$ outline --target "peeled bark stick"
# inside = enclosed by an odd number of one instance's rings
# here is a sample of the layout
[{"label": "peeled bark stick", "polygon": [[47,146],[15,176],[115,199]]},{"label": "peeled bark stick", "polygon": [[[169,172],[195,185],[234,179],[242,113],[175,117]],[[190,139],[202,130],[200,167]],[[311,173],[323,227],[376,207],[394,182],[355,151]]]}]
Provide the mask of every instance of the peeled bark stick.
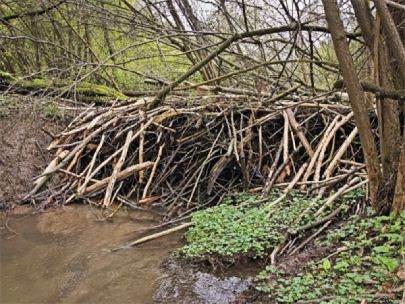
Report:
[{"label": "peeled bark stick", "polygon": [[67,171],[71,171],[72,169],[76,164],[79,158],[82,154],[83,150],[87,147],[85,146],[84,146],[78,151],[77,151],[73,158],[73,159],[67,167],[66,169]]},{"label": "peeled bark stick", "polygon": [[[289,128],[289,120],[287,115],[285,111],[283,111],[284,122],[283,145],[283,160],[284,162],[288,161],[289,153],[289,148],[288,150],[289,144],[289,138],[288,134]],[[291,175],[290,174],[290,170],[287,166],[286,169],[287,176]]]},{"label": "peeled bark stick", "polygon": [[262,167],[263,151],[263,137],[262,124],[258,129],[258,136],[259,154],[259,162],[258,167],[260,171]]},{"label": "peeled bark stick", "polygon": [[[325,131],[324,135],[323,135],[322,139],[318,145],[313,156],[310,161],[306,172],[303,177],[302,182],[306,182],[310,176],[311,176],[313,167],[315,164],[321,150],[329,134],[337,122],[340,116],[341,115],[337,115],[334,119],[329,125]],[[304,184],[301,188],[301,190],[305,188]]]},{"label": "peeled bark stick", "polygon": [[270,169],[264,186],[262,191],[262,195],[265,199],[267,197],[270,191],[270,190],[274,183],[275,179],[273,179],[273,176],[276,170],[283,148],[283,144],[282,140],[276,153],[276,155],[272,165]]},{"label": "peeled bark stick", "polygon": [[311,146],[302,130],[302,126],[297,122],[291,109],[288,109],[285,111],[287,115],[291,126],[294,131],[295,131],[297,135],[304,147],[310,157],[313,157],[314,153],[314,152]]},{"label": "peeled bark stick", "polygon": [[328,198],[322,206],[314,215],[316,217],[320,215],[326,208],[327,207],[331,205],[335,200],[345,193],[347,189],[348,189],[355,184],[361,180],[359,177],[356,177],[347,184],[346,184],[342,187],[336,192]]},{"label": "peeled bark stick", "polygon": [[356,184],[345,190],[345,193],[344,191],[343,195],[349,193],[354,190],[359,188],[364,185],[365,185],[370,181],[367,179],[364,180]]},{"label": "peeled bark stick", "polygon": [[117,122],[119,117],[115,117],[94,131],[89,135],[79,144],[71,151],[68,154],[57,166],[48,172],[44,172],[38,177],[41,177],[45,175],[49,175],[57,171],[66,165],[71,158],[75,156],[77,152],[81,150],[84,147],[97,135],[105,130],[113,124]]},{"label": "peeled bark stick", "polygon": [[[144,137],[145,132],[143,130],[140,134],[139,143],[139,163],[143,163],[144,161],[144,141],[145,135]],[[143,184],[144,175],[144,171],[140,171],[139,174],[139,183],[142,184]],[[140,120],[143,121],[145,119],[145,115],[146,116],[144,111],[140,109],[139,112]],[[142,122],[141,125],[141,129],[145,128],[144,127],[144,123]]]},{"label": "peeled bark stick", "polygon": [[157,167],[160,161],[160,160],[165,144],[164,144],[160,146],[157,157],[154,163],[151,174],[150,175],[147,183],[145,187],[143,192],[142,199],[146,198],[148,190],[152,182],[154,176],[156,172]]},{"label": "peeled bark stick", "polygon": [[[113,158],[117,156],[121,151],[122,153],[123,146],[122,146],[112,154],[99,165],[97,166],[95,170],[91,173],[90,178],[92,178],[106,165],[110,163]],[[141,133],[144,130],[155,120],[152,117],[144,126],[144,127],[132,136],[131,141],[131,142],[135,140]]]},{"label": "peeled bark stick", "polygon": [[[270,190],[276,181],[276,180],[285,169],[285,167],[289,165],[291,162],[293,158],[301,149],[303,147],[300,143],[296,150],[293,151],[290,155],[288,159],[279,166],[273,175],[271,180],[270,181],[268,185],[266,181],[266,187]],[[264,198],[259,201],[260,202],[265,202],[267,199],[265,195],[263,193]],[[282,143],[281,146],[283,146]]]},{"label": "peeled bark stick", "polygon": [[[136,172],[146,169],[153,166],[154,162],[145,162],[141,164],[134,165],[125,169],[118,173],[117,178],[116,176],[116,181],[120,181],[130,176]],[[84,192],[86,193],[90,193],[98,190],[106,186],[107,186],[111,179],[111,175],[110,177],[104,179],[86,188]]]},{"label": "peeled bark stick", "polygon": [[351,144],[355,137],[358,133],[358,129],[356,126],[340,147],[335,156],[331,162],[326,169],[324,174],[324,178],[326,179],[330,178],[330,177],[334,170],[337,164],[343,155]]},{"label": "peeled bark stick", "polygon": [[139,239],[127,244],[123,246],[118,247],[111,250],[113,252],[123,249],[127,249],[134,246],[138,245],[157,238],[168,235],[169,234],[189,227],[193,225],[193,223],[192,222],[188,222],[178,226],[150,235]]},{"label": "peeled bark stick", "polygon": [[105,139],[105,134],[103,134],[101,138],[100,142],[94,154],[90,163],[86,177],[84,182],[80,187],[78,190],[78,195],[81,195],[85,189],[87,185],[91,179],[90,176],[96,160],[99,153],[104,143]]},{"label": "peeled bark stick", "polygon": [[[266,205],[266,209],[268,209],[284,200],[285,198],[288,194],[293,188],[300,179],[303,173],[307,167],[309,165],[306,163],[304,163],[299,170],[294,178],[290,183],[287,188],[283,191],[284,193],[277,199],[271,203],[267,206]],[[269,218],[271,214],[271,210],[267,215],[267,218]]]},{"label": "peeled bark stick", "polygon": [[120,157],[114,169],[107,187],[104,199],[103,204],[104,207],[108,207],[111,203],[111,198],[114,188],[117,177],[125,161],[133,133],[131,129],[127,134],[126,140],[123,146],[122,152]]},{"label": "peeled bark stick", "polygon": [[[60,161],[62,160],[68,155],[69,151],[67,150],[63,150],[60,154],[55,157],[49,164],[44,171],[44,173],[47,173],[53,171]],[[24,199],[28,198],[30,196],[35,195],[40,188],[46,183],[50,176],[51,175],[43,175],[38,179],[34,182],[35,186],[34,188]]]},{"label": "peeled bark stick", "polygon": [[276,265],[276,257],[279,250],[280,252],[280,250],[283,245],[284,244],[280,244],[274,248],[271,254],[270,259],[270,264],[272,265]]},{"label": "peeled bark stick", "polygon": [[317,182],[320,180],[320,173],[323,163],[323,161],[327,147],[328,147],[330,142],[336,134],[339,129],[349,121],[353,118],[353,111],[346,116],[339,122],[338,121],[327,137],[325,141],[319,154],[317,165],[315,170],[314,181]]}]

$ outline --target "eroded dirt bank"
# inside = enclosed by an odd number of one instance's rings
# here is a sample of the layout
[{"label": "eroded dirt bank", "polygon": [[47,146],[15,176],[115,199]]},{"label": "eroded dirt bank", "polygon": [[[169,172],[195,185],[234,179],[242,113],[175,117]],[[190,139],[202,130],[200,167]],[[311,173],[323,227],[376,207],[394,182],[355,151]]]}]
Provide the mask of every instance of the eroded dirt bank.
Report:
[{"label": "eroded dirt bank", "polygon": [[32,189],[32,178],[40,173],[50,160],[46,147],[52,139],[49,134],[54,134],[63,129],[65,124],[63,120],[46,117],[47,114],[53,114],[45,112],[47,99],[33,98],[16,95],[0,95],[0,172],[1,176],[0,181],[0,208],[12,205],[17,202]]}]

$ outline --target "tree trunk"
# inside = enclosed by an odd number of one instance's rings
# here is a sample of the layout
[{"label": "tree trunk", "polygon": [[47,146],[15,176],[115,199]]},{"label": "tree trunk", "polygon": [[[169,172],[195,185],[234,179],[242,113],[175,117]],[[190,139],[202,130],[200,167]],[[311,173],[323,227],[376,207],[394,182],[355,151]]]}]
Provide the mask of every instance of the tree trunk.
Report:
[{"label": "tree trunk", "polygon": [[[385,202],[380,203],[388,206],[392,205],[395,192],[395,175],[397,171],[401,145],[400,118],[399,120],[400,109],[397,101],[379,96],[376,102],[377,106],[378,122],[380,138],[380,148],[383,178],[382,185],[382,189],[380,199]],[[401,83],[401,76],[396,66],[391,59],[396,57],[391,47],[388,49],[387,44],[392,43],[386,37],[380,35],[380,15],[374,20],[367,0],[351,0],[355,13],[357,19],[361,29],[363,38],[372,54],[375,75],[374,81],[377,86],[390,90],[401,89],[402,87],[397,83]],[[392,29],[392,21],[389,25],[391,30],[395,30],[395,25]],[[396,35],[391,33],[390,36],[394,37]]]},{"label": "tree trunk", "polygon": [[378,212],[385,212],[386,206],[380,206],[379,191],[381,179],[380,164],[378,157],[377,148],[372,131],[368,113],[365,109],[366,105],[364,93],[355,69],[352,57],[349,50],[343,25],[340,16],[338,8],[335,0],[322,0],[323,2],[329,29],[331,34],[335,50],[341,69],[342,76],[347,86],[350,101],[358,128],[368,174],[369,180],[370,195],[373,208]]},{"label": "tree trunk", "polygon": [[393,200],[392,211],[394,212],[398,215],[401,211],[405,209],[405,140],[402,145],[401,153],[398,167],[396,184],[394,202]]}]

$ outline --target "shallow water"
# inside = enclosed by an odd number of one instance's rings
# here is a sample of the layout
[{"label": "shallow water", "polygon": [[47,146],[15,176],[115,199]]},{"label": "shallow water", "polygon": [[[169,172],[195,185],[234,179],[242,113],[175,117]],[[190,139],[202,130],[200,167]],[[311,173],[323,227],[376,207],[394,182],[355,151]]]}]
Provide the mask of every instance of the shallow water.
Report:
[{"label": "shallow water", "polygon": [[135,230],[158,224],[158,218],[151,213],[141,212],[132,213],[122,212],[114,217],[113,222],[99,221],[96,216],[99,211],[94,213],[89,207],[69,206],[42,214],[13,216],[8,220],[8,225],[16,234],[5,229],[1,230],[1,303],[150,303],[162,272],[159,266],[172,250],[181,245],[180,234],[174,234],[150,242],[133,249],[111,253],[108,249],[127,242],[141,234]]},{"label": "shallow water", "polygon": [[[248,288],[249,282],[235,277],[218,278],[210,274],[197,271],[172,263],[163,269],[161,265],[173,250],[182,245],[181,232],[157,239],[131,249],[112,252],[108,250],[156,230],[145,231],[145,227],[151,227],[159,224],[159,216],[149,212],[129,212],[123,211],[115,215],[112,221],[102,221],[98,220],[100,210],[93,210],[85,206],[69,206],[38,214],[13,214],[6,219],[3,213],[0,234],[1,238],[0,303],[179,303],[232,303],[237,295]],[[6,222],[9,229],[4,228]]]}]

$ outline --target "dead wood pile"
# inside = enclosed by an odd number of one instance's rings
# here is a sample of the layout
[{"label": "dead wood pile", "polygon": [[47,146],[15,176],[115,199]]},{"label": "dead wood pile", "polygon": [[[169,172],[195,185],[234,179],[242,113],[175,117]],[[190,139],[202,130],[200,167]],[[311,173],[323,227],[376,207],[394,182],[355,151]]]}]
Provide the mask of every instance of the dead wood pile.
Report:
[{"label": "dead wood pile", "polygon": [[[202,207],[214,204],[231,192],[245,190],[259,192],[265,197],[272,188],[281,189],[280,201],[292,189],[325,196],[327,202],[344,193],[367,183],[360,146],[350,107],[335,100],[332,92],[311,97],[302,97],[298,100],[281,99],[268,104],[258,101],[236,101],[232,98],[201,96],[193,99],[177,96],[167,100],[166,104],[148,111],[144,105],[151,101],[147,98],[133,102],[117,102],[107,107],[91,106],[72,121],[68,127],[54,139],[48,149],[54,152],[54,158],[43,173],[36,178],[34,188],[26,198],[32,201],[42,201],[44,205],[63,204],[80,200],[110,208],[113,202],[139,207],[143,205],[158,204],[166,207],[169,216],[180,216]],[[56,176],[59,186],[44,190],[46,182]]]}]

